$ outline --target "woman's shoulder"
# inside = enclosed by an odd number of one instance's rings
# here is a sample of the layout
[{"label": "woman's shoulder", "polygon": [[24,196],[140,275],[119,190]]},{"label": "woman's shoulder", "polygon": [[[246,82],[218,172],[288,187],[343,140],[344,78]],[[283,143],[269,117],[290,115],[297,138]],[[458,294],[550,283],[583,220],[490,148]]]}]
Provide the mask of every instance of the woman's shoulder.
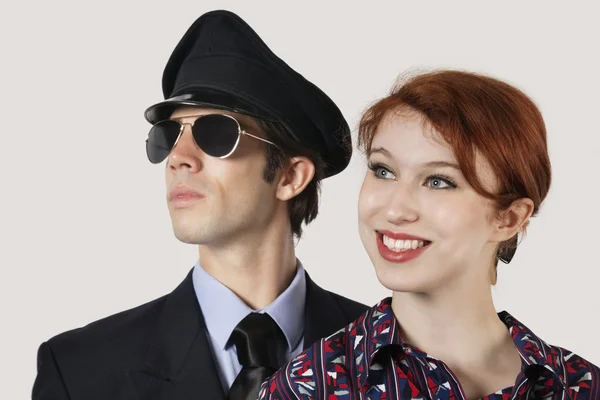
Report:
[{"label": "woman's shoulder", "polygon": [[373,307],[365,311],[354,321],[328,336],[320,339],[295,357],[261,385],[259,400],[274,400],[289,397],[303,399],[313,399],[338,387],[353,387],[353,373],[355,360],[360,359],[366,349],[364,343],[368,342],[366,338],[373,323],[373,319],[377,319],[382,315],[379,311],[385,302],[389,303],[389,299],[385,299]]},{"label": "woman's shoulder", "polygon": [[567,389],[576,395],[576,399],[600,399],[600,368],[590,361],[576,353],[565,348],[558,346],[545,343],[545,357],[549,366],[562,381]]},{"label": "woman's shoulder", "polygon": [[509,329],[513,340],[525,363],[538,366],[550,371],[562,386],[578,399],[600,399],[600,368],[578,354],[563,347],[548,343],[511,315],[504,311],[498,314]]},{"label": "woman's shoulder", "polygon": [[[316,394],[325,379],[332,372],[336,372],[341,376],[345,370],[345,362],[344,357],[350,324],[327,337],[321,339],[295,357],[262,384],[259,394],[259,400],[275,400],[292,398],[303,399],[311,399],[318,398]],[[342,361],[336,370],[333,361],[341,357]]]}]

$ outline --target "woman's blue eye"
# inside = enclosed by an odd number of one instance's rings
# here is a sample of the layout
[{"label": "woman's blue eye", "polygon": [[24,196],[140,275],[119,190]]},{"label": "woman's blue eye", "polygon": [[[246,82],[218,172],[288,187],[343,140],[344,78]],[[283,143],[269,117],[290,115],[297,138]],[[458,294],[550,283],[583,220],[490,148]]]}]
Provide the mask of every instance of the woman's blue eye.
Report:
[{"label": "woman's blue eye", "polygon": [[432,176],[427,179],[427,186],[432,189],[441,189],[456,188],[455,184],[449,180],[438,176]]},{"label": "woman's blue eye", "polygon": [[368,167],[371,172],[376,178],[389,180],[390,179],[395,179],[394,175],[389,169],[385,167],[380,164],[369,162]]},{"label": "woman's blue eye", "polygon": [[389,171],[386,169],[382,167],[377,167],[374,172],[375,172],[376,177],[380,178],[381,179],[393,179],[393,174]]}]

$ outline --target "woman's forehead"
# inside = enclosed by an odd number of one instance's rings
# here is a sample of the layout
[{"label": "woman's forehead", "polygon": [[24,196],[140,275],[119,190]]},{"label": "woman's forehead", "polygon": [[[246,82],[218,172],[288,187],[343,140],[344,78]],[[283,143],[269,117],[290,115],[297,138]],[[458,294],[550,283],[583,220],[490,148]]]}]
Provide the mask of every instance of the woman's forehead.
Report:
[{"label": "woman's forehead", "polygon": [[[390,159],[401,168],[425,168],[433,166],[452,165],[461,166],[460,161],[451,145],[446,141],[441,133],[434,128],[431,124],[418,114],[414,113],[391,113],[383,119],[374,136],[371,145],[371,155],[378,154]],[[474,159],[476,175],[484,187],[491,189],[497,187],[496,176],[493,169],[488,161],[479,151],[475,150]],[[464,176],[464,171],[458,169]]]},{"label": "woman's forehead", "polygon": [[456,160],[452,147],[446,142],[441,134],[432,126],[416,113],[389,113],[382,121],[374,135],[371,145],[371,151],[377,148],[384,148],[394,157],[402,159],[404,158],[415,159],[425,161],[444,161],[451,162]]}]

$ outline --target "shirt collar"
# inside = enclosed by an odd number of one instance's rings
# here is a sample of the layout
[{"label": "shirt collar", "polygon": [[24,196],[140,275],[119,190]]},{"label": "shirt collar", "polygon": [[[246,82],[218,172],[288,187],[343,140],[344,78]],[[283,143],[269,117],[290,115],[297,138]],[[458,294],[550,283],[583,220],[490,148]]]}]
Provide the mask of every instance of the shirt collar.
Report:
[{"label": "shirt collar", "polygon": [[354,358],[359,388],[363,388],[367,380],[371,365],[376,355],[382,348],[394,345],[404,345],[404,344],[398,332],[396,321],[391,306],[391,297],[388,297],[362,315],[348,327],[351,344],[354,350]]},{"label": "shirt collar", "polygon": [[568,378],[566,375],[565,360],[561,350],[547,344],[522,323],[505,311],[503,311],[497,314],[502,321],[506,325],[519,352],[523,363],[523,372],[532,365],[537,365],[552,372],[568,394],[567,385]]},{"label": "shirt collar", "polygon": [[[370,368],[377,353],[384,348],[401,351],[406,354],[417,357],[429,357],[426,353],[404,342],[399,333],[396,320],[391,305],[391,297],[388,297],[372,308],[349,326],[348,330],[355,355],[354,357],[359,387],[363,387],[367,380]],[[508,328],[510,333],[523,361],[523,371],[535,364],[549,370],[557,377],[564,389],[568,392],[566,382],[565,370],[564,365],[565,361],[561,352],[545,343],[531,331],[504,310],[497,315]]]},{"label": "shirt collar", "polygon": [[289,351],[292,352],[298,345],[304,334],[305,318],[306,282],[306,275],[303,267],[300,261],[296,259],[297,270],[294,278],[286,290],[269,305],[259,312],[267,312],[276,322],[284,333],[288,344]]},{"label": "shirt collar", "polygon": [[290,353],[296,348],[303,336],[305,300],[306,296],[306,279],[304,269],[300,261],[296,259],[297,265],[296,275],[287,289],[268,306],[260,310],[254,310],[244,303],[237,295],[207,272],[202,267],[198,261],[194,267],[192,277],[194,289],[206,323],[207,330],[220,348],[224,350],[228,347],[229,337],[240,321],[252,312],[268,313],[276,322],[285,335]]}]

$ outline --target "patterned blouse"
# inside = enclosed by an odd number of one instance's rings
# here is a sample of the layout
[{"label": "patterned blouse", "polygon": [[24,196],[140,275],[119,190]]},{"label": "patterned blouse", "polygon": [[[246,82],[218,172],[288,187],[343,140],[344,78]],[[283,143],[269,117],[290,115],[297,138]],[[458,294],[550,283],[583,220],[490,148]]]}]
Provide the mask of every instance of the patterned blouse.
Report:
[{"label": "patterned blouse", "polygon": [[[386,298],[348,326],[326,338],[322,339],[287,364],[261,386],[259,400],[321,399],[326,400],[390,400],[394,399],[445,400],[467,400],[455,376],[443,362],[404,342],[400,336],[391,306],[391,298]],[[522,360],[522,369],[512,386],[486,396],[483,400],[544,399],[571,400],[600,399],[600,368],[566,349],[546,344],[526,327],[506,312],[500,312],[499,317],[508,328]]]}]

